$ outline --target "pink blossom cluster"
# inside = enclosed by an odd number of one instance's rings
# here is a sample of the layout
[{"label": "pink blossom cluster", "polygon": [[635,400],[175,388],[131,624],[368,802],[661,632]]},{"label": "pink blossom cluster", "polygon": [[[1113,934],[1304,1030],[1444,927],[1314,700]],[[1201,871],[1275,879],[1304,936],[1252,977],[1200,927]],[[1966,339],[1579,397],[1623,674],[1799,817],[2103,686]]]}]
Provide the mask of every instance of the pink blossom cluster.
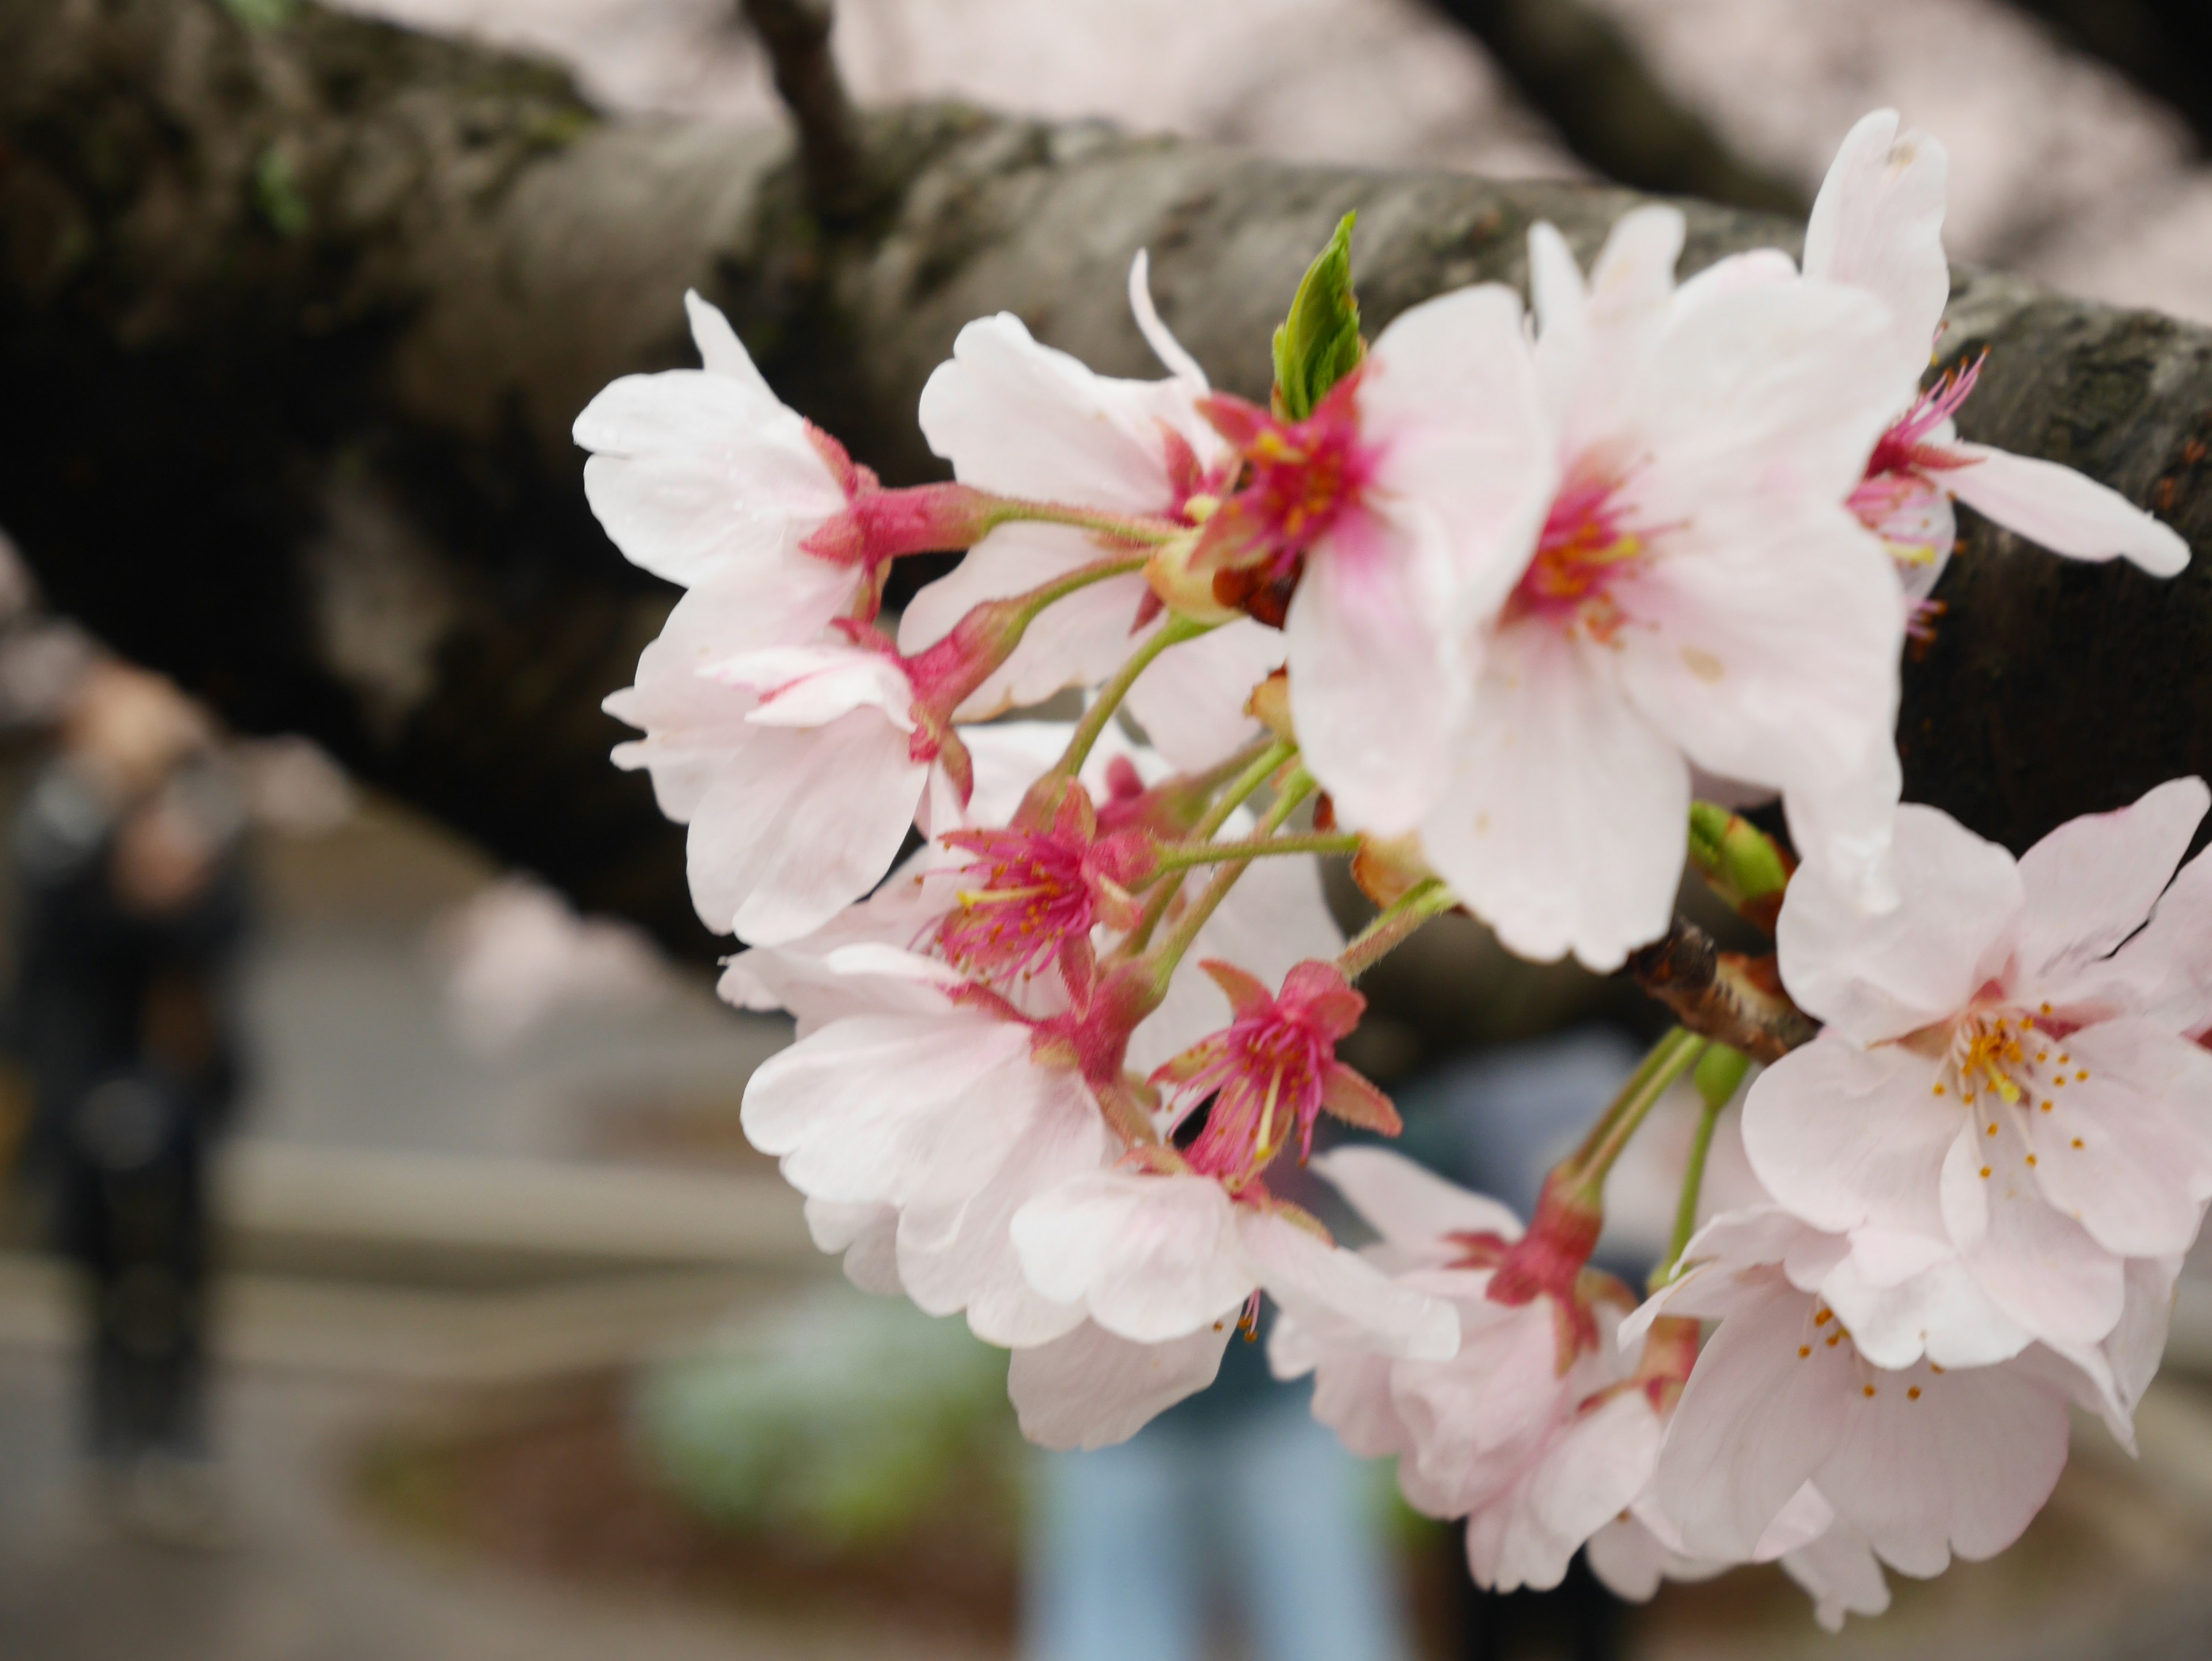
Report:
[{"label": "pink blossom cluster", "polygon": [[[1314,1411],[1359,1453],[1395,1457],[1409,1501],[1465,1524],[1471,1568],[1485,1585],[1554,1585],[1578,1549],[1620,1591],[1777,1558],[1814,1593],[1824,1621],[1886,1603],[1882,1566],[1923,1575],[2015,1538],[2056,1481],[2070,1402],[2097,1409],[2121,1438],[2160,1349],[2170,1287],[2212,1191],[2212,867],[2178,867],[2211,797],[2192,779],[2058,830],[2018,861],[1902,794],[1894,739],[1901,653],[1954,542],[1954,501],[2062,555],[2180,570],[2183,540],[2104,485],[1958,436],[1978,363],[1921,387],[1948,298],[1942,147],[1878,113],[1852,131],[1814,208],[1802,260],[1762,248],[1677,281],[1685,221],[1667,206],[1625,215],[1586,273],[1553,227],[1531,232],[1528,293],[1472,286],[1414,305],[1366,344],[1318,260],[1276,345],[1296,356],[1316,315],[1328,342],[1261,407],[1217,392],[1154,312],[1139,252],[1128,296],[1162,379],[1102,377],[1003,314],[969,324],[922,393],[921,428],[955,482],[893,490],[775,395],[720,313],[687,298],[702,367],[617,380],[577,421],[591,504],[626,556],[685,590],[611,711],[643,733],[615,753],[689,829],[689,880],[702,919],[745,942],[721,982],[732,1002],[793,1013],[799,1037],[748,1085],[744,1127],[805,1198],[809,1226],[857,1283],[953,1315],[1012,1354],[1008,1386],[1025,1433],[1054,1447],[1109,1444],[1212,1380],[1226,1344],[1272,1299],[1276,1371],[1314,1375]],[[1800,866],[1738,818],[1776,874],[1751,911],[1775,927],[1778,983],[1823,1029],[1752,1082],[1743,1136],[1765,1198],[1694,1233],[1702,1152],[1686,1172],[1680,1237],[1646,1298],[1590,1267],[1609,1170],[1661,1092],[1695,1068],[1717,1110],[1741,1074],[1700,1033],[1670,1032],[1522,1220],[1373,1144],[1400,1128],[1390,1100],[1336,1056],[1364,1010],[1358,977],[1429,918],[1463,908],[1521,955],[1612,970],[1669,928],[1698,794],[1778,798]],[[1308,1158],[1377,1238],[1353,1250],[1285,1190]],[[1323,903],[1317,861],[1344,855],[1379,912],[1348,944]],[[883,599],[896,561],[933,551],[964,556],[890,619]],[[1073,691],[1079,720],[1002,720]],[[1355,1139],[1313,1156],[1324,1116]]]}]

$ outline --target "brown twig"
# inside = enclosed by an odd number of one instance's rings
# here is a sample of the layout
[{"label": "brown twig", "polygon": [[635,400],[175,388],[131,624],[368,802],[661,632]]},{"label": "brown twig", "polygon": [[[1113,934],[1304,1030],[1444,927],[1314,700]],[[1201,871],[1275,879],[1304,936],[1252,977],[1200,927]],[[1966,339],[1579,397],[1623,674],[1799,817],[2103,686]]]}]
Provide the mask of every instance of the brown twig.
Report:
[{"label": "brown twig", "polygon": [[1814,1037],[1816,1025],[1793,1004],[1780,984],[1772,955],[1756,958],[1720,950],[1716,941],[1697,925],[1678,916],[1667,935],[1629,957],[1624,972],[1674,1013],[1683,1026],[1698,1034],[1735,1048],[1763,1062],[1771,1062]]},{"label": "brown twig", "polygon": [[830,46],[833,17],[831,0],[741,0],[743,13],[769,52],[775,86],[795,125],[806,200],[815,213],[828,220],[851,216],[865,206],[867,192],[860,124]]}]

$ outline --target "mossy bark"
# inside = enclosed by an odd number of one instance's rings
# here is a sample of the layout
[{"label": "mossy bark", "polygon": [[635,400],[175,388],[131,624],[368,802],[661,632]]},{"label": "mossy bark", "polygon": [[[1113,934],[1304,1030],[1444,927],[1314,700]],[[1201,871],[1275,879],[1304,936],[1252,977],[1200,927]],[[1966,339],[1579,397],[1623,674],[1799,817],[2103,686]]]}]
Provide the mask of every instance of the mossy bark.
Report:
[{"label": "mossy bark", "polygon": [[[1368,328],[1454,284],[1523,278],[1527,228],[1549,218],[1587,255],[1634,195],[1613,189],[1288,165],[1204,146],[938,106],[871,118],[866,207],[826,228],[808,216],[783,138],[696,121],[603,121],[551,67],[307,8],[256,29],[216,0],[9,0],[0,9],[0,362],[13,435],[0,451],[0,514],[57,603],[131,655],[168,670],[242,726],[313,733],[360,772],[560,884],[586,905],[633,915],[693,955],[712,949],[683,897],[681,837],[605,755],[621,733],[598,703],[626,679],[671,596],[621,562],[589,517],[568,430],[576,410],[614,375],[688,362],[679,295],[693,285],[725,307],[780,390],[896,481],[933,472],[912,423],[920,386],[966,319],[1002,308],[1106,372],[1155,374],[1122,297],[1130,256],[1149,246],[1160,309],[1221,386],[1264,397],[1271,331],[1308,260],[1344,211],[1360,213],[1354,265]],[[1908,665],[1903,736],[1910,791],[2017,848],[2071,813],[2117,806],[2162,778],[2212,766],[2212,571],[2169,581],[2058,561],[1970,522],[1934,646]],[[2166,514],[2202,548],[2212,534],[2212,332],[2073,301],[2005,278],[1962,272],[1943,355],[1991,350],[1962,425],[1969,436],[2074,464]],[[1780,221],[1692,203],[1687,271],[1731,249],[1795,237]]]}]

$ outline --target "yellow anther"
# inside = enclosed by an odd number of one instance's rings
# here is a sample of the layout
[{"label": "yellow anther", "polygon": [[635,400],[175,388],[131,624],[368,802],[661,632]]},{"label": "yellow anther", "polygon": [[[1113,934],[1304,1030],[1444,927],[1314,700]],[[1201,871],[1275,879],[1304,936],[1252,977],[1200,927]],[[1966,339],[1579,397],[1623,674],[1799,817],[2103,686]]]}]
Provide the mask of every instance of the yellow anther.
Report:
[{"label": "yellow anther", "polygon": [[1811,1353],[1810,1346],[1801,1346],[1798,1354],[1801,1359],[1808,1358]]},{"label": "yellow anther", "polygon": [[1876,1388],[1869,1384],[1863,1386],[1863,1395],[1868,1398],[1873,1398],[1876,1394]]},{"label": "yellow anther", "polygon": [[1992,1173],[1990,1166],[1984,1165],[1979,1169],[1979,1176],[1984,1179],[1989,1178]]},{"label": "yellow anther", "polygon": [[2030,1153],[2026,1156],[2026,1164],[2033,1168],[2038,1162],[2037,1155]]},{"label": "yellow anther", "polygon": [[1909,1400],[1916,1401],[1919,1399],[1922,1393],[1920,1387],[1916,1385],[1908,1388],[1907,1395]]}]

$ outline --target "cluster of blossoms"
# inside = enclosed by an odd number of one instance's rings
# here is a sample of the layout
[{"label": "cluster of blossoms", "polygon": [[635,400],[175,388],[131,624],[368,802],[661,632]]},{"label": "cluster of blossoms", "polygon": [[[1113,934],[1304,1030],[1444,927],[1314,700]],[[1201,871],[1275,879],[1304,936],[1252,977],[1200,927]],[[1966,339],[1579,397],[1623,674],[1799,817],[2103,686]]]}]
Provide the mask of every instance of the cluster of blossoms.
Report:
[{"label": "cluster of blossoms", "polygon": [[[2160,1350],[2170,1290],[2212,1185],[2212,866],[2178,867],[2211,797],[2192,779],[2058,830],[2018,861],[1901,794],[1893,736],[1901,653],[1953,545],[1955,500],[2061,555],[2179,571],[2186,545],[2123,497],[2066,469],[1961,441],[1952,424],[1978,365],[1922,386],[1948,296],[1942,148],[1881,113],[1853,131],[1818,198],[1800,263],[1760,249],[1676,281],[1684,220],[1663,206],[1621,218],[1587,275],[1549,225],[1530,235],[1530,306],[1494,284],[1438,295],[1362,340],[1342,226],[1278,331],[1270,406],[1219,394],[1154,313],[1139,253],[1129,299],[1164,377],[1106,379],[1000,315],[969,324],[922,394],[921,427],[957,482],[891,490],[775,396],[718,313],[689,298],[702,368],[618,380],[577,422],[591,503],[625,555],[687,590],[611,709],[644,734],[617,751],[689,830],[689,878],[702,918],[743,940],[724,996],[796,1015],[799,1037],[750,1083],[743,1123],[803,1195],[814,1237],[863,1287],[904,1294],[1011,1351],[1010,1390],[1027,1434],[1054,1447],[1109,1444],[1212,1380],[1226,1343],[1272,1299],[1275,1370],[1314,1375],[1314,1411],[1359,1453],[1395,1457],[1410,1502],[1466,1524],[1469,1563],[1485,1585],[1554,1585],[1579,1548],[1620,1591],[1778,1558],[1833,1621],[1887,1602],[1881,1565],[1922,1576],[2015,1538],[2057,1479],[2071,1402],[2099,1410],[2120,1438]],[[1463,907],[1520,954],[1610,970],[1667,931],[1686,857],[1776,935],[1778,983],[1821,1032],[1752,1078],[1742,1135],[1764,1197],[1693,1231],[1705,1143],[1747,1062],[1695,1031],[1669,1033],[1521,1220],[1374,1144],[1399,1129],[1390,1101],[1335,1055],[1363,1013],[1358,977],[1429,918]],[[1644,1299],[1591,1267],[1607,1172],[1660,1095],[1692,1075],[1707,1100],[1674,1250]],[[1282,1190],[1326,1114],[1360,1134],[1311,1164],[1380,1238],[1353,1250]],[[1347,944],[1323,904],[1316,859],[1344,855],[1379,914]],[[886,627],[885,575],[903,556],[965,551]],[[1801,864],[1700,794],[1778,800]],[[1085,700],[1073,724],[997,719],[1073,688]]]}]

